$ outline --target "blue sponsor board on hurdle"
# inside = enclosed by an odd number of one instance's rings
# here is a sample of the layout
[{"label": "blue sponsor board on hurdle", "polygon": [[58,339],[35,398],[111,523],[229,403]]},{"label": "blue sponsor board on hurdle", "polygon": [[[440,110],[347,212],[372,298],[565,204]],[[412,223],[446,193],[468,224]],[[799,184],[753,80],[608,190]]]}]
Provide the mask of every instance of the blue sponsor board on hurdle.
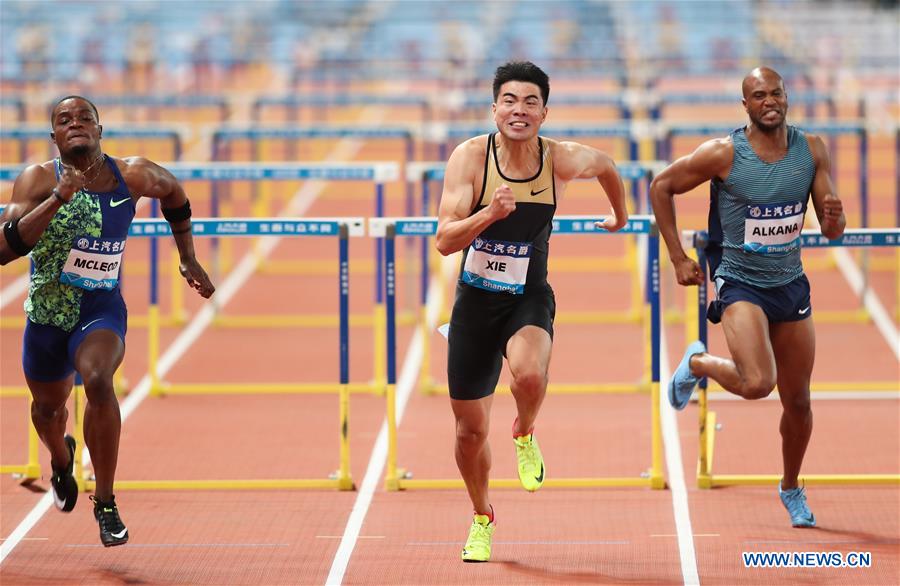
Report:
[{"label": "blue sponsor board on hurdle", "polygon": [[[351,236],[363,235],[363,218],[324,219],[238,218],[229,219],[192,219],[192,232],[194,236],[289,236],[294,235],[335,237],[339,235],[341,225],[347,225]],[[129,235],[137,237],[167,235],[172,233],[169,225],[164,219],[136,219],[130,226]]]},{"label": "blue sponsor board on hurdle", "polygon": [[[586,216],[576,216],[572,217],[562,216],[557,216],[553,221],[553,232],[563,234],[592,233],[611,233],[606,230],[595,225],[596,222],[601,222],[605,220],[606,216],[598,216],[594,217]],[[651,232],[652,220],[652,216],[647,216],[636,215],[630,216],[625,226],[615,233],[626,233],[645,234]]]},{"label": "blue sponsor board on hurdle", "polygon": [[900,245],[900,228],[892,228],[890,229],[847,229],[840,238],[830,240],[819,232],[809,230],[803,231],[800,237],[801,247],[888,247]]},{"label": "blue sponsor board on hurdle", "polygon": [[[262,164],[256,163],[207,163],[203,164],[161,163],[179,180],[203,180],[224,181],[247,180],[349,180],[372,181],[393,181],[399,177],[399,166],[396,162],[356,163],[333,164],[311,163]],[[14,180],[24,169],[25,165],[0,166],[0,180],[7,181]]]},{"label": "blue sponsor board on hurdle", "polygon": [[[428,236],[433,235],[437,232],[438,221],[436,217],[401,217],[397,218],[369,218],[369,236],[383,237],[388,226],[393,226],[395,236]],[[607,234],[611,233],[595,225],[596,222],[603,222],[605,216],[590,216],[584,215],[570,216],[562,215],[553,219],[553,233],[560,234]],[[616,233],[646,234],[651,232],[653,221],[652,217],[648,215],[635,215],[629,217],[627,224]]]}]

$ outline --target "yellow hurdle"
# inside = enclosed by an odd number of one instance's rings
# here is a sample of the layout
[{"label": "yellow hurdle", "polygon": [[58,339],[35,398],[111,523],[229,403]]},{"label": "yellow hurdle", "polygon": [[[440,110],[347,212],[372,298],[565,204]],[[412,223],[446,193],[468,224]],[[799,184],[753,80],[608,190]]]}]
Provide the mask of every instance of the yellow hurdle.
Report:
[{"label": "yellow hurdle", "polygon": [[[660,489],[667,487],[662,470],[662,444],[659,382],[652,382],[653,347],[647,343],[644,355],[644,373],[638,383],[582,384],[549,384],[547,393],[631,393],[640,392],[649,394],[651,405],[651,466],[638,476],[626,477],[611,477],[549,478],[544,484],[549,487],[574,488],[603,487],[645,487]],[[464,487],[464,482],[459,478],[437,479],[415,479],[410,472],[397,466],[397,401],[395,384],[388,384],[386,395],[386,415],[388,430],[388,449],[385,484],[385,489],[392,491],[408,489],[454,489]],[[633,281],[633,291],[632,303],[637,303],[638,313],[628,321],[641,323],[647,340],[651,340],[651,310],[641,294],[641,282],[639,274]],[[420,365],[423,370],[419,378],[420,387],[428,393],[447,392],[446,386],[434,384],[431,379],[429,361],[425,357]],[[500,488],[519,488],[521,482],[517,479],[491,479],[490,486]],[[427,357],[431,333],[427,317],[423,312],[421,320],[424,325],[422,330],[424,351]],[[596,315],[595,311],[572,315],[575,323],[584,323],[584,316]],[[496,393],[510,393],[508,385],[497,386]],[[650,241],[658,244],[658,236],[654,225]],[[654,256],[654,270],[658,270],[658,257]],[[388,238],[394,238],[390,229]],[[621,313],[615,317],[621,320]]]},{"label": "yellow hurdle", "polygon": [[[697,472],[697,484],[699,488],[707,489],[719,486],[754,485],[775,485],[781,478],[781,474],[713,474],[713,461],[717,421],[716,412],[709,410],[709,392],[726,392],[719,386],[714,384],[709,388],[701,386],[698,391],[699,415],[699,450]],[[845,484],[877,484],[900,485],[900,474],[874,474],[810,474],[800,475],[800,482],[808,484],[830,485]],[[871,381],[867,382],[841,382],[819,383],[812,385],[811,392],[864,391],[881,391],[892,394],[897,393],[897,381]],[[690,343],[699,338],[699,296],[697,287],[686,288],[685,323],[686,343]],[[864,308],[847,312],[835,312],[836,316],[857,314],[857,320],[868,321],[868,315]],[[815,313],[817,320],[821,322],[825,311]],[[844,323],[848,320],[839,317],[833,321]],[[696,259],[696,250],[691,247],[690,254]],[[860,312],[865,313],[866,319],[862,320]]]},{"label": "yellow hurdle", "polygon": [[0,474],[11,474],[19,476],[22,480],[33,480],[41,477],[41,468],[38,457],[39,443],[39,439],[36,431],[31,421],[30,413],[32,401],[30,393],[29,394],[26,388],[23,394],[26,398],[27,433],[28,437],[27,446],[27,462],[23,464],[4,464],[0,465]]}]

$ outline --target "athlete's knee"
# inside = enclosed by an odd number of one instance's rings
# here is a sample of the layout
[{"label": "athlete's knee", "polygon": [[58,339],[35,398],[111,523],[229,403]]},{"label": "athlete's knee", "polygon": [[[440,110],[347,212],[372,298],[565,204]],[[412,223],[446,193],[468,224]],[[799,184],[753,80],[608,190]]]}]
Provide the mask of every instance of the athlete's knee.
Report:
[{"label": "athlete's knee", "polygon": [[52,421],[67,413],[65,405],[54,401],[50,402],[41,400],[36,398],[32,403],[31,408],[32,421]]},{"label": "athlete's knee", "polygon": [[548,381],[546,373],[536,368],[528,368],[513,374],[514,382],[514,387],[517,393],[523,393],[531,395],[540,395],[545,391]]},{"label": "athlete's knee", "polygon": [[745,378],[743,382],[743,397],[747,399],[754,400],[763,399],[769,396],[776,386],[776,378],[763,375],[758,376],[753,376]]},{"label": "athlete's knee", "polygon": [[114,386],[113,381],[113,374],[106,369],[102,368],[88,368],[80,373],[88,400],[96,403],[109,400],[115,400]]},{"label": "athlete's knee", "polygon": [[799,392],[783,393],[781,399],[782,405],[785,413],[792,417],[807,417],[811,412],[811,403],[808,388],[803,392]]},{"label": "athlete's knee", "polygon": [[461,448],[475,449],[479,448],[487,442],[488,436],[488,431],[487,427],[469,425],[458,421],[456,429],[456,437],[457,443]]}]

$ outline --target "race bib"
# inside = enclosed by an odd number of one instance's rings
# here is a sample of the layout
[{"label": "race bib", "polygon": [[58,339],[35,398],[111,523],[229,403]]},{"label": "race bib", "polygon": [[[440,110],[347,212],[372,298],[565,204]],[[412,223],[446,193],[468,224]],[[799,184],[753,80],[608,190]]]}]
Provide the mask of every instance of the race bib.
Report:
[{"label": "race bib", "polygon": [[532,248],[531,243],[522,243],[498,241],[476,238],[469,248],[462,275],[462,282],[489,291],[522,294],[524,290]]},{"label": "race bib", "polygon": [[111,290],[117,285],[121,261],[125,246],[125,238],[103,238],[88,236],[80,236],[75,239],[59,279],[61,283],[82,288],[88,290],[102,289]]},{"label": "race bib", "polygon": [[800,247],[800,236],[804,221],[803,204],[799,202],[785,204],[756,204],[747,206],[743,249],[748,252],[759,254],[781,254],[795,250]]}]

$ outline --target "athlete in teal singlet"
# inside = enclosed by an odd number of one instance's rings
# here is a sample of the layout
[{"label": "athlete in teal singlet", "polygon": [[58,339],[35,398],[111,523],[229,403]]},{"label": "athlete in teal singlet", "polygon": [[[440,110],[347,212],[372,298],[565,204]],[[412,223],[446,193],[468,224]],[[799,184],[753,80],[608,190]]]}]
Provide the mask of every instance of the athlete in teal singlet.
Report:
[{"label": "athlete in teal singlet", "polygon": [[39,436],[51,453],[51,483],[55,503],[64,513],[72,510],[79,495],[73,472],[75,440],[65,433],[68,414],[66,407],[76,370],[82,379],[87,399],[84,422],[84,437],[92,459],[95,478],[94,513],[99,525],[101,542],[107,547],[127,543],[130,534],[119,516],[113,492],[121,424],[120,410],[113,386],[113,375],[124,357],[127,314],[119,285],[119,273],[130,225],[140,196],[158,199],[171,228],[181,259],[180,271],[189,284],[208,299],[215,289],[195,256],[191,234],[190,207],[184,191],[171,173],[147,159],[136,157],[120,159],[103,154],[100,144],[102,129],[95,105],[81,96],[68,96],[58,102],[51,113],[51,137],[60,152],[58,159],[27,167],[15,181],[12,199],[0,219],[4,231],[0,243],[0,263],[5,264],[30,253],[34,268],[25,305],[27,317],[23,343],[23,370],[33,398],[31,417]]},{"label": "athlete in teal singlet", "polygon": [[673,197],[711,180],[710,237],[714,248],[708,252],[717,295],[708,312],[709,321],[721,322],[732,358],[722,358],[708,354],[700,341],[690,344],[669,386],[669,400],[677,409],[684,409],[698,380],[709,376],[727,390],[746,399],[766,398],[777,385],[783,409],[781,421],[783,475],[778,491],[794,527],[812,527],[816,522],[797,479],[813,427],[809,388],[814,359],[815,340],[809,286],[800,261],[800,235],[810,197],[823,234],[832,240],[841,236],[846,223],[841,202],[835,193],[827,150],[820,138],[787,125],[788,98],[781,76],[766,67],[754,69],[742,82],[743,104],[751,122],[722,139],[710,140],[660,173],[651,185],[651,201],[680,285],[698,285],[704,277],[701,267],[683,252],[675,220]]}]

